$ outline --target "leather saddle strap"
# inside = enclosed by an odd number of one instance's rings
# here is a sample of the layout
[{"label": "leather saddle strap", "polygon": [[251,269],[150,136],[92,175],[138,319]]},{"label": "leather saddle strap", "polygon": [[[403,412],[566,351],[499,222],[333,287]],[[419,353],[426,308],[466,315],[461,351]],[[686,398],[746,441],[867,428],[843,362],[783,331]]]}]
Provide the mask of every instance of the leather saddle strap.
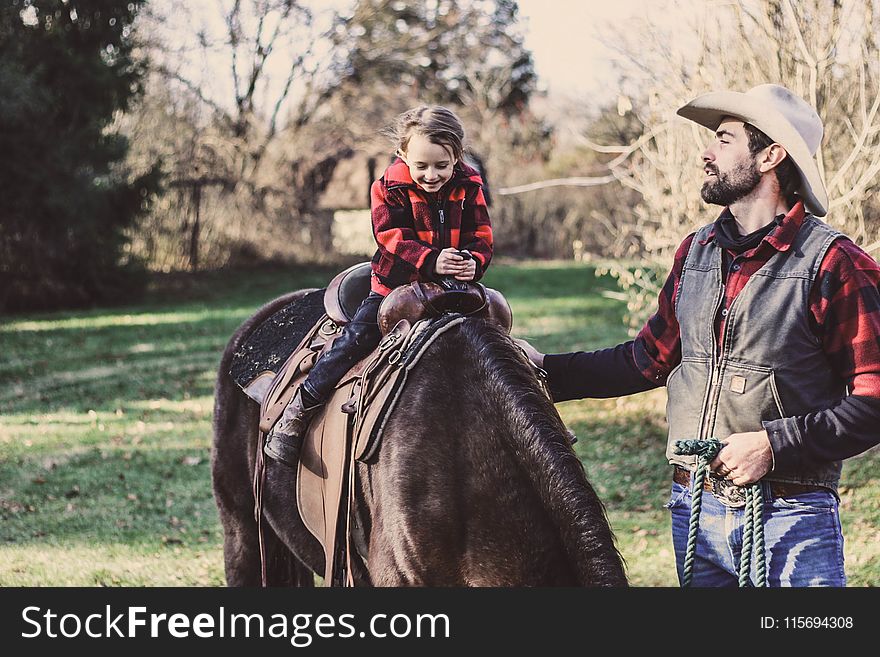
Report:
[{"label": "leather saddle strap", "polygon": [[[379,346],[378,351],[362,373],[356,386],[358,397],[356,404],[353,425],[356,429],[355,436],[360,426],[369,403],[375,398],[390,373],[391,366],[400,361],[403,348],[407,341],[413,328],[408,320],[403,319],[398,322],[389,334],[385,336]],[[376,370],[380,370],[378,376],[371,383],[370,378]]]},{"label": "leather saddle strap", "polygon": [[[261,406],[260,421],[260,428],[267,433],[280,416],[292,396],[292,391],[287,390],[291,380],[298,372],[305,371],[312,366],[322,348],[337,336],[332,334],[322,340],[315,342],[316,334],[325,334],[323,329],[331,320],[325,316],[303,339],[298,347],[291,354],[280,372],[281,376],[277,376],[271,385]],[[306,365],[306,359],[310,357],[314,360]]]},{"label": "leather saddle strap", "polygon": [[[348,486],[346,504],[345,535],[345,548],[346,574],[344,582],[345,587],[355,587],[352,569],[351,550],[351,530],[353,507],[355,497],[356,467],[355,431],[351,431],[349,438],[351,442],[350,449],[350,456],[348,464]],[[379,366],[382,361],[386,360],[391,349],[386,349],[379,352],[364,370],[356,387],[358,391],[358,398],[355,417],[350,420],[349,427],[357,427],[362,416],[365,405],[365,398],[367,390],[366,380],[371,372]]]},{"label": "leather saddle strap", "polygon": [[[383,340],[376,355],[364,370],[357,385],[358,393],[358,398],[355,417],[350,421],[348,426],[353,429],[358,427],[365,411],[368,388],[367,381],[371,373],[389,360],[396,347],[398,352],[413,327],[407,320],[401,320]],[[355,439],[357,434],[356,430],[352,430],[349,436],[351,442],[348,469],[348,489],[346,511],[345,536],[346,570],[345,587],[354,587],[351,556],[351,528],[353,508],[355,496],[356,472],[357,463],[356,458]]]},{"label": "leather saddle strap", "polygon": [[[262,523],[263,492],[265,485],[265,465],[263,448],[267,431],[260,430],[256,442],[254,474],[253,481],[254,511],[257,528],[259,551],[261,566],[261,583],[263,587],[267,587],[267,567],[265,549],[265,540]],[[268,410],[269,402],[279,389],[283,391],[298,368],[289,366],[284,372],[284,376],[276,378],[267,394],[261,407],[260,419],[262,420]],[[316,334],[326,325],[329,318],[325,315],[319,321],[304,337],[289,358],[293,358],[297,354],[308,344],[310,345]],[[280,407],[283,411],[284,405]]]},{"label": "leather saddle strap", "polygon": [[346,518],[345,541],[346,563],[346,575],[344,586],[349,587],[355,586],[352,570],[351,549],[351,524],[353,504],[355,495],[354,489],[356,477],[355,478],[356,467],[355,452],[352,435],[352,443],[350,451],[350,460],[348,466],[349,470],[348,475],[348,488]]},{"label": "leather saddle strap", "polygon": [[441,314],[441,311],[434,307],[422,288],[420,281],[414,281],[412,286],[416,296],[423,306],[430,314],[432,316],[437,316]]},{"label": "leather saddle strap", "polygon": [[[324,327],[330,322],[332,322],[326,314],[306,334],[288,358],[288,361],[295,359],[298,354],[308,345],[312,351],[317,351],[317,347],[323,345],[323,342],[317,345],[313,345],[312,342],[317,334],[324,335]],[[294,368],[283,367],[284,376],[276,378],[264,401],[267,406],[279,389],[283,389],[289,381],[292,375],[291,370]]]},{"label": "leather saddle strap", "polygon": [[265,433],[260,430],[256,444],[255,465],[253,483],[253,493],[255,504],[254,511],[257,528],[258,539],[261,568],[261,583],[262,587],[267,587],[267,566],[266,562],[264,534],[262,524],[263,491],[265,482],[265,466],[263,450],[263,445],[265,438]]},{"label": "leather saddle strap", "polygon": [[276,379],[270,392],[265,398],[261,409],[260,420],[260,429],[265,432],[269,431],[281,415],[292,397],[294,391],[289,389],[290,382],[298,373],[305,372],[313,366],[319,352],[315,350],[305,353],[301,351],[293,355],[293,361],[285,365],[282,375]]}]

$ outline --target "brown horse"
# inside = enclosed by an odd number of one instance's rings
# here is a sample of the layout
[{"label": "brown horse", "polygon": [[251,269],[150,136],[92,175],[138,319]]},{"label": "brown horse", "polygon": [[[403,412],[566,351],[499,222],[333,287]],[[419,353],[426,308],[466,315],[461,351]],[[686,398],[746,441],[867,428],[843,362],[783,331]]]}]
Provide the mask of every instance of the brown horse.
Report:
[{"label": "brown horse", "polygon": [[[626,586],[624,568],[602,506],[569,442],[569,434],[531,367],[505,333],[480,319],[469,319],[439,337],[415,368],[385,429],[379,452],[367,462],[357,464],[353,518],[360,530],[351,568],[356,584],[388,586]],[[235,349],[262,321],[304,292],[289,294],[267,304],[237,330],[223,355],[216,387],[212,463],[214,492],[225,534],[224,551],[228,585],[259,585],[261,574],[258,537],[251,486],[258,429],[258,406],[243,394],[227,373]],[[267,457],[263,513],[269,585],[312,585],[314,572],[324,572],[323,550],[302,523],[295,505],[295,470]]]}]

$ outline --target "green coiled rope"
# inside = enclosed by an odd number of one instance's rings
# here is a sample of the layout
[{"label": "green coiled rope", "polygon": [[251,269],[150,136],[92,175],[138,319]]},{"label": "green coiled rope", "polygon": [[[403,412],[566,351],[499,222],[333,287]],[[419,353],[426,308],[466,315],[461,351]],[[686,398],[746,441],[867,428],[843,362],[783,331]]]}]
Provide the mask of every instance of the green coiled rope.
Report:
[{"label": "green coiled rope", "polygon": [[[690,587],[692,580],[698,531],[705,477],[708,466],[723,446],[716,438],[707,440],[680,440],[675,442],[675,453],[681,455],[697,455],[697,465],[692,484],[692,497],[688,536],[683,572],[682,587]],[[745,500],[743,536],[738,581],[740,587],[748,586],[752,557],[754,552],[756,571],[756,587],[767,587],[763,515],[763,500],[759,483],[755,483],[745,487]]]}]

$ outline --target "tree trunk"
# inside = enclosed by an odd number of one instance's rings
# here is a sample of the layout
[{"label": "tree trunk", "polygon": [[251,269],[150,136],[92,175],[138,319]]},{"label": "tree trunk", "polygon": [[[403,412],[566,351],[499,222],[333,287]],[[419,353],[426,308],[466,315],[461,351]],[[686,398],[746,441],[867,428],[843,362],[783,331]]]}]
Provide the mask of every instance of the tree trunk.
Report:
[{"label": "tree trunk", "polygon": [[192,272],[198,271],[200,220],[201,192],[201,183],[195,183],[192,188],[192,200],[194,211],[194,219],[191,230],[189,248],[189,258],[190,268]]}]

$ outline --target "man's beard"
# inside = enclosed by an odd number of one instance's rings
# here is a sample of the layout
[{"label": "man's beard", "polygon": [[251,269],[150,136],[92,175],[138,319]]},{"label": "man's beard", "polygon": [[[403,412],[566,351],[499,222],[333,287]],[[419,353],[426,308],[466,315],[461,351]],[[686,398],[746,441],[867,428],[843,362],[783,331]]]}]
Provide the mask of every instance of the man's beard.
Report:
[{"label": "man's beard", "polygon": [[716,167],[710,164],[705,167],[716,173],[715,179],[706,180],[703,184],[701,190],[702,199],[708,203],[724,206],[728,206],[741,199],[753,191],[760,181],[761,175],[757,169],[756,162],[752,159],[748,159],[725,173],[720,173]]}]

